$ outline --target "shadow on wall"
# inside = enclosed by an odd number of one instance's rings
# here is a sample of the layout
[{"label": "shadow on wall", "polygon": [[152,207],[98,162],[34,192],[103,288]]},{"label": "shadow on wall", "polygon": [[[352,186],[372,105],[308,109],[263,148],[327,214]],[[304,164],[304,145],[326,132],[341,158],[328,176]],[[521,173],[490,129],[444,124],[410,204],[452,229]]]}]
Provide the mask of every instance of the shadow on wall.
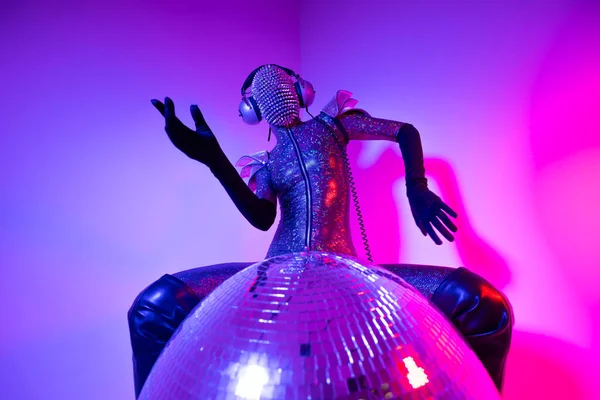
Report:
[{"label": "shadow on wall", "polygon": [[[371,182],[370,190],[376,190],[377,194],[360,196],[361,208],[364,214],[373,213],[364,219],[378,229],[369,231],[369,243],[372,252],[383,263],[398,263],[398,249],[401,250],[402,242],[398,231],[399,221],[398,209],[393,192],[395,183],[400,179],[404,179],[403,161],[400,154],[394,149],[390,147],[383,152],[375,164],[363,170],[356,168],[352,170],[357,181],[372,182],[376,176],[376,184]],[[511,279],[511,273],[506,261],[492,245],[480,237],[471,224],[468,212],[465,207],[453,169],[446,160],[435,158],[424,159],[427,176],[437,181],[440,191],[439,196],[460,216],[454,221],[459,231],[455,234],[456,246],[463,266],[482,276],[499,289],[504,289]],[[350,159],[355,160],[365,144],[359,142],[347,148]],[[414,224],[413,220],[402,223]],[[408,207],[407,202],[399,206]]]}]

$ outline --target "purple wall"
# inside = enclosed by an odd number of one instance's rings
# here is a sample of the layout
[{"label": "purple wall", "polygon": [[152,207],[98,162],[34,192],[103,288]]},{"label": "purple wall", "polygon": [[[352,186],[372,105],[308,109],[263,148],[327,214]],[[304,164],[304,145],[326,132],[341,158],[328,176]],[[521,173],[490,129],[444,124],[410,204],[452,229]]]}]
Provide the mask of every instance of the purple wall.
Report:
[{"label": "purple wall", "polygon": [[[600,3],[568,1],[517,2],[345,1],[320,3],[306,0],[301,9],[301,55],[303,75],[314,84],[319,96],[314,109],[320,108],[339,89],[351,90],[363,108],[375,116],[411,122],[420,130],[425,151],[427,175],[436,191],[459,213],[457,241],[439,246],[421,235],[413,221],[404,192],[403,167],[398,147],[389,143],[359,142],[351,144],[358,190],[375,261],[467,266],[506,291],[515,308],[516,326],[506,377],[505,399],[599,399],[600,359],[600,254],[597,243],[600,212],[596,203],[600,193],[600,130],[596,121],[600,99]],[[360,241],[355,228],[355,243]]]},{"label": "purple wall", "polygon": [[311,111],[316,112],[341,88],[353,91],[361,106],[376,116],[411,122],[421,131],[431,186],[459,213],[457,242],[437,247],[416,230],[403,191],[402,163],[398,149],[387,143],[352,143],[350,150],[375,261],[468,266],[505,290],[514,304],[517,324],[507,375],[505,399],[559,398],[590,399],[598,392],[600,345],[600,260],[595,241],[599,224],[600,133],[595,119],[600,98],[600,9],[592,1],[496,2],[439,2],[265,1],[194,2],[138,1],[66,2],[50,8],[41,1],[3,2],[0,8],[3,91],[0,109],[3,124],[0,166],[0,299],[5,308],[0,336],[0,399],[117,399],[134,397],[126,312],[138,291],[163,274],[211,263],[262,259],[274,230],[265,234],[248,226],[207,169],[187,159],[169,143],[161,117],[148,100],[171,95],[182,120],[189,124],[188,105],[197,102],[231,160],[266,148],[266,126],[248,127],[238,117],[239,87],[249,72],[262,63],[275,62],[297,70],[315,85],[318,97]]},{"label": "purple wall", "polygon": [[[183,121],[190,124],[189,105],[197,102],[233,162],[245,154],[263,149],[268,128],[245,126],[237,115],[241,84],[252,69],[268,61],[296,68],[300,67],[298,9],[297,2],[261,2],[257,9],[248,2],[207,2],[204,6],[159,1],[129,2],[76,2],[51,8],[41,1],[1,6],[0,16],[3,92],[0,109],[2,120],[0,220],[1,302],[4,306],[0,339],[0,399],[133,399],[132,369],[126,313],[137,293],[162,274],[217,262],[263,258],[272,233],[258,232],[244,221],[208,169],[189,160],[171,145],[163,129],[164,121],[150,103],[150,98],[171,96]],[[252,235],[254,247],[246,240]]]}]

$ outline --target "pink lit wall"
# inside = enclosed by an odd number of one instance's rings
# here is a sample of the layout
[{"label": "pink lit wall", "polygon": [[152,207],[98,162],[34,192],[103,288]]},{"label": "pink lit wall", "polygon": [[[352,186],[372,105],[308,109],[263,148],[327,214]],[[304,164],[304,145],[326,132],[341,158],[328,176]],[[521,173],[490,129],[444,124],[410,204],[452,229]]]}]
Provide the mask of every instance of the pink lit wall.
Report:
[{"label": "pink lit wall", "polygon": [[403,191],[402,163],[398,149],[390,143],[352,143],[350,153],[375,261],[467,266],[502,288],[512,300],[517,321],[507,373],[505,399],[600,399],[600,267],[596,228],[600,225],[600,210],[595,203],[600,194],[600,134],[595,119],[600,101],[600,8],[592,1],[470,2],[414,1],[137,1],[58,1],[51,8],[45,1],[9,1],[0,4],[2,98],[0,104],[2,139],[0,153],[0,300],[4,308],[0,334],[0,399],[119,399],[134,398],[126,312],[138,292],[162,274],[218,262],[261,260],[275,228],[265,234],[246,224],[208,169],[185,158],[168,142],[161,117],[151,105],[150,98],[172,97],[181,120],[191,125],[188,105],[198,104],[231,160],[273,145],[266,143],[267,128],[245,126],[236,115],[240,87],[247,74],[258,65],[272,61],[293,68],[314,84],[318,97],[311,111],[316,112],[340,89],[350,90],[371,115],[411,122],[421,131],[430,185],[459,213],[457,241],[437,247],[416,230]]},{"label": "pink lit wall", "polygon": [[303,76],[311,79],[319,94],[317,110],[340,88],[352,91],[362,107],[375,116],[411,122],[422,134],[428,178],[437,192],[459,213],[456,242],[439,246],[421,235],[412,219],[404,191],[402,160],[396,144],[357,141],[350,146],[358,188],[375,262],[399,262],[467,266],[503,289],[513,303],[516,321],[512,350],[507,367],[504,399],[600,399],[600,253],[598,246],[600,219],[600,131],[597,119],[600,108],[600,2],[564,1],[508,2],[360,1],[328,2],[304,1],[301,10],[301,56]]}]

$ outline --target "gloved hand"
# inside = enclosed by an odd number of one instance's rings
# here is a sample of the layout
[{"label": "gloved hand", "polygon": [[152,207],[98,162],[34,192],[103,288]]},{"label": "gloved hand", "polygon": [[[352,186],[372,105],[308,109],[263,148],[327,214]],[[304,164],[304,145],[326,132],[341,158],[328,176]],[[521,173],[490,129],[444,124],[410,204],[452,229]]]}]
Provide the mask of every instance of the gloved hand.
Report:
[{"label": "gloved hand", "polygon": [[190,112],[195,123],[196,131],[192,130],[183,124],[175,115],[174,103],[169,97],[165,97],[164,104],[155,99],[150,100],[152,103],[165,118],[165,130],[173,144],[181,151],[189,157],[206,165],[212,169],[227,160],[216,138],[208,126],[204,118],[197,105],[190,105]]},{"label": "gloved hand", "polygon": [[429,235],[434,242],[438,245],[443,244],[433,228],[434,227],[451,243],[454,239],[453,235],[447,230],[449,229],[453,232],[457,232],[457,228],[447,215],[448,214],[456,219],[457,214],[434,193],[428,189],[427,184],[420,182],[412,186],[408,186],[407,195],[411,209],[415,222],[424,236]]},{"label": "gloved hand", "polygon": [[214,135],[205,121],[197,105],[191,105],[190,110],[196,127],[196,131],[189,129],[175,116],[174,104],[170,98],[166,97],[164,104],[155,99],[150,100],[153,104],[165,118],[165,129],[170,139],[176,147],[189,157],[206,165],[223,186],[238,209],[251,224],[261,230],[268,230],[275,220],[276,214],[276,205],[267,199],[259,198],[252,192],[226,157]]}]

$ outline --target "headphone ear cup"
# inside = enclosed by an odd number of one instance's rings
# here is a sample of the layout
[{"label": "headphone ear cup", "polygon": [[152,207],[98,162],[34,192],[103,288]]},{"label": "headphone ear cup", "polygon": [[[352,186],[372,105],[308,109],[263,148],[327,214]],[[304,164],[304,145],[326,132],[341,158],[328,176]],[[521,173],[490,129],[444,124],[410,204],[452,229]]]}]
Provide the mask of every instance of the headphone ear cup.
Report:
[{"label": "headphone ear cup", "polygon": [[302,79],[298,79],[294,86],[298,95],[299,100],[301,108],[307,108],[312,105],[314,101],[315,93],[313,86],[310,82]]},{"label": "headphone ear cup", "polygon": [[243,97],[238,108],[239,114],[244,122],[251,125],[256,125],[262,120],[262,116],[259,108],[256,102],[251,95],[248,97]]},{"label": "headphone ear cup", "polygon": [[300,108],[305,108],[305,105],[302,87],[299,81],[296,81],[294,85],[295,90],[297,94],[299,100]]}]

